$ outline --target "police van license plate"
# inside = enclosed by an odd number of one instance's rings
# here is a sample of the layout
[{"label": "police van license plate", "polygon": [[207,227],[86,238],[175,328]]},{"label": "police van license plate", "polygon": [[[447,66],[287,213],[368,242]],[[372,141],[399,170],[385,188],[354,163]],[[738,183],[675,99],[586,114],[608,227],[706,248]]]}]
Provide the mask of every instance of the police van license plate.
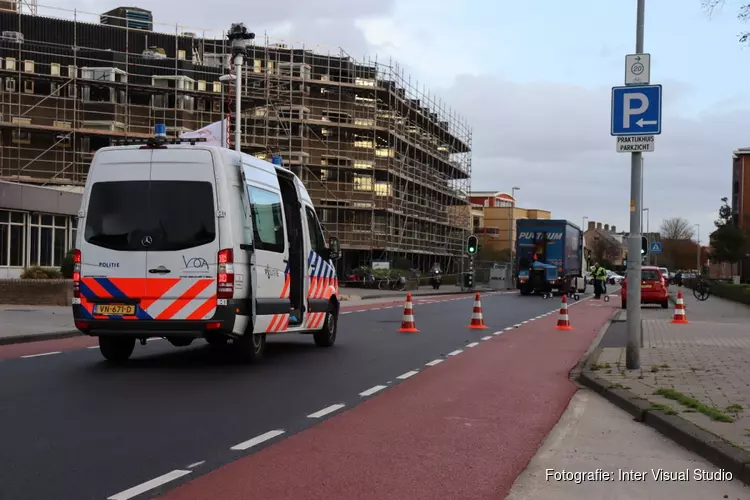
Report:
[{"label": "police van license plate", "polygon": [[135,305],[113,304],[96,304],[94,313],[98,315],[113,316],[134,315],[136,307]]}]

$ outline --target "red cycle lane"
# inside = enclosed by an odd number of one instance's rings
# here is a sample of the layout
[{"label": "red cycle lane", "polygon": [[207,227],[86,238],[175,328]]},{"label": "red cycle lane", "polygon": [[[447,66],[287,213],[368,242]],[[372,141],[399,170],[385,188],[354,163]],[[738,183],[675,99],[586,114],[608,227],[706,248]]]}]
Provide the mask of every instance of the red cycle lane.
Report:
[{"label": "red cycle lane", "polygon": [[161,500],[245,500],[252,498],[269,500],[304,499],[390,500],[483,499],[504,498],[518,474],[524,469],[549,431],[555,425],[577,388],[567,377],[616,308],[598,301],[586,301],[569,308],[573,331],[555,330],[556,315],[551,315],[498,335],[434,367],[424,368],[415,376],[344,413],[167,492]]},{"label": "red cycle lane", "polygon": [[[71,338],[0,345],[0,360],[18,358],[24,356],[29,356],[53,352],[61,352],[97,346],[98,342],[97,338],[86,336],[76,336]],[[348,306],[343,304],[340,312],[360,312],[404,305],[402,299],[385,302],[375,302],[371,304],[364,304]],[[462,295],[457,294],[452,296],[437,296],[415,299],[415,305],[459,298],[467,298],[472,294]]]}]

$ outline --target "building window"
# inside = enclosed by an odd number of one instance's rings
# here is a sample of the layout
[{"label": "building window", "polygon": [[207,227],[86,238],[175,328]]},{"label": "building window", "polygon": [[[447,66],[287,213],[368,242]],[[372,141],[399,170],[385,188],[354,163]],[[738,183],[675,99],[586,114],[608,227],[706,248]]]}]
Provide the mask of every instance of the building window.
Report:
[{"label": "building window", "polygon": [[31,94],[35,93],[34,92],[34,82],[31,80],[29,80],[28,79],[23,81],[23,82],[24,93]]},{"label": "building window", "polygon": [[69,230],[66,216],[55,216],[48,214],[32,214],[29,226],[29,266],[59,267],[69,247]]},{"label": "building window", "polygon": [[376,196],[383,197],[387,197],[392,196],[392,187],[390,183],[382,181],[375,183],[375,192]]},{"label": "building window", "polygon": [[221,93],[222,89],[222,83],[219,81],[214,81],[212,84],[212,89],[214,93]]},{"label": "building window", "polygon": [[373,149],[374,147],[374,141],[370,140],[355,140],[354,143],[354,147],[359,148],[364,148]]},{"label": "building window", "polygon": [[15,92],[16,90],[16,82],[15,78],[8,77],[5,81],[5,91],[8,92]]},{"label": "building window", "polygon": [[24,72],[31,73],[35,72],[34,71],[35,67],[34,61],[30,60],[25,60],[24,63]]},{"label": "building window", "polygon": [[31,135],[29,131],[22,130],[15,128],[12,132],[12,144],[31,144]]},{"label": "building window", "polygon": [[354,182],[354,190],[359,191],[373,191],[373,181],[372,177],[368,176],[363,176],[355,175],[353,180]]},{"label": "building window", "polygon": [[206,81],[202,80],[198,80],[197,85],[197,90],[200,91],[206,91]]},{"label": "building window", "polygon": [[25,228],[24,223],[25,213],[13,211],[0,211],[0,267],[23,267],[23,258],[25,250]]},{"label": "building window", "polygon": [[374,162],[366,161],[355,160],[353,164],[353,168],[358,169],[366,170],[374,168],[373,167],[373,163]]},{"label": "building window", "polygon": [[51,63],[50,68],[50,74],[53,76],[60,76],[61,74],[61,67],[59,63]]},{"label": "building window", "polygon": [[9,70],[15,70],[16,68],[16,59],[14,58],[6,58],[6,69]]}]

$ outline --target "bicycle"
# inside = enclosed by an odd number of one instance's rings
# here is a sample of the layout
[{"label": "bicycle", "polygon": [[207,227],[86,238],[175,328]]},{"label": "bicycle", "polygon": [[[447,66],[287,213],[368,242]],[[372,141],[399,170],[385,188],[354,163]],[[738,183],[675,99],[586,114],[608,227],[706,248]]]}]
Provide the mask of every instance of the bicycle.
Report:
[{"label": "bicycle", "polygon": [[704,301],[708,299],[711,295],[711,291],[710,284],[705,280],[701,279],[693,290],[693,294],[696,299],[700,301]]}]

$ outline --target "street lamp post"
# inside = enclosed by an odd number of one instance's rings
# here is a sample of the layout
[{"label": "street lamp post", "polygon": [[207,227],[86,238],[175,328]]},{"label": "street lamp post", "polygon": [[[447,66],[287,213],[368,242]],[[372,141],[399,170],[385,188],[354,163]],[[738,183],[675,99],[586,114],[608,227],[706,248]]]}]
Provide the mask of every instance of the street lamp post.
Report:
[{"label": "street lamp post", "polygon": [[648,265],[651,265],[651,255],[650,248],[651,244],[650,223],[650,208],[643,208],[643,212],[646,212],[646,227],[647,247],[648,251],[647,256],[647,261]]},{"label": "street lamp post", "polygon": [[226,138],[227,128],[225,122],[226,117],[225,108],[226,103],[225,99],[224,82],[232,81],[236,80],[236,76],[231,73],[222,75],[219,79],[221,83],[222,81],[221,90],[222,116],[221,123],[221,134],[220,138],[221,142],[221,147],[227,147],[227,142]]},{"label": "street lamp post", "polygon": [[[581,225],[582,236],[586,231],[585,227],[586,225],[586,221],[590,218],[587,216],[583,216],[582,219],[582,227]],[[582,248],[582,252],[583,252],[585,257],[585,238],[582,237],[583,241],[582,242],[584,248]],[[589,264],[588,260],[584,257],[586,268],[588,268]],[[586,272],[583,268],[582,273]]]},{"label": "street lamp post", "polygon": [[700,224],[693,224],[696,226],[697,230],[697,268],[696,266],[698,276],[702,275],[701,274],[701,257],[700,234]]},{"label": "street lamp post", "polygon": [[513,270],[515,266],[514,263],[514,252],[513,237],[516,201],[515,194],[516,191],[520,190],[520,187],[513,186],[511,192],[512,199],[511,206],[509,210],[510,219],[509,223],[508,234],[509,254],[510,258],[509,266],[510,272],[510,281],[512,287],[513,283],[514,275]]}]

